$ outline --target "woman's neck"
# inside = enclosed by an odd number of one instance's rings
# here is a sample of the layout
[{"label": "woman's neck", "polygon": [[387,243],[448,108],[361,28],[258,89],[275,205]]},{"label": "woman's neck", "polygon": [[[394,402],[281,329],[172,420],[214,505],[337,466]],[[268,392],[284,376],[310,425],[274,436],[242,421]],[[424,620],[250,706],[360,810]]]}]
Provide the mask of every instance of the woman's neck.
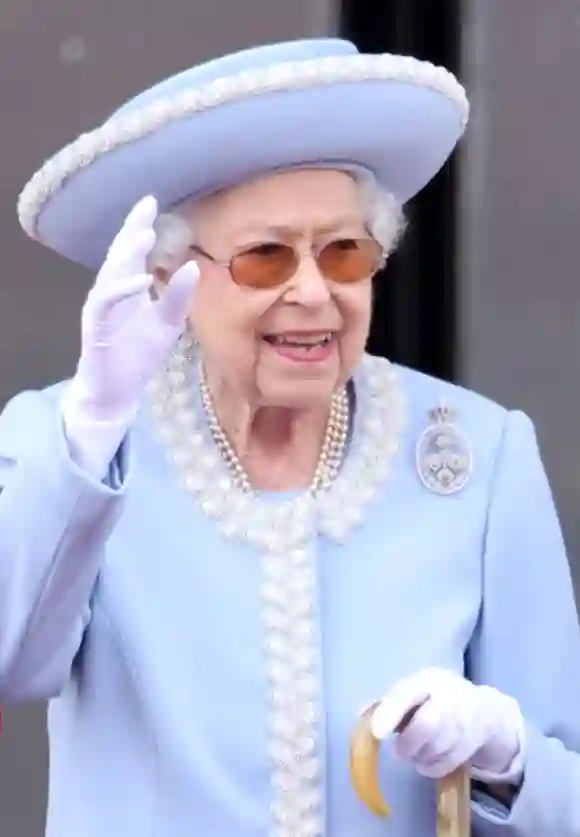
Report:
[{"label": "woman's neck", "polygon": [[245,453],[240,458],[253,485],[261,490],[290,490],[307,488],[313,479],[319,460],[328,421],[328,408],[308,411],[296,411],[262,407],[255,412],[246,437]]},{"label": "woman's neck", "polygon": [[213,393],[210,386],[214,410],[221,427],[227,436],[251,482],[252,486],[258,490],[287,491],[305,489],[310,485],[317,467],[328,424],[330,405],[303,410],[251,405],[229,398],[222,392]]}]

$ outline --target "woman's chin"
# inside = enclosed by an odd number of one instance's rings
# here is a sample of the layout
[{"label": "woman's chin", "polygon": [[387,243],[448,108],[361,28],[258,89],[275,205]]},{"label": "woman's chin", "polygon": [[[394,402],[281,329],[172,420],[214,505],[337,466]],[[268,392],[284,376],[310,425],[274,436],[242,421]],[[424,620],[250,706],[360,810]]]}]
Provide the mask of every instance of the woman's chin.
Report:
[{"label": "woman's chin", "polygon": [[327,405],[338,385],[338,374],[323,377],[295,376],[286,380],[283,376],[264,376],[258,382],[261,404],[265,407],[271,407],[291,409],[310,409],[314,407]]}]

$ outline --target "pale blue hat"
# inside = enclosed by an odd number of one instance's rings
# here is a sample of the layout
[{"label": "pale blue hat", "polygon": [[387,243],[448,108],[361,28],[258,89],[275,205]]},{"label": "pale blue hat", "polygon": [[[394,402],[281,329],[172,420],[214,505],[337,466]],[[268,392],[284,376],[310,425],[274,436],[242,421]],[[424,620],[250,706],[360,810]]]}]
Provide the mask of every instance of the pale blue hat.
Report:
[{"label": "pale blue hat", "polygon": [[201,64],[165,80],[127,102],[101,126],[81,136],[46,162],[22,190],[17,211],[23,228],[32,237],[71,260],[94,269],[100,266],[111,242],[132,206],[144,195],[154,195],[162,212],[185,198],[207,195],[269,171],[298,166],[362,167],[371,171],[381,184],[404,203],[422,189],[442,167],[464,131],[468,116],[468,103],[463,88],[449,71],[409,57],[359,54],[354,44],[338,39],[314,39],[257,47]]}]

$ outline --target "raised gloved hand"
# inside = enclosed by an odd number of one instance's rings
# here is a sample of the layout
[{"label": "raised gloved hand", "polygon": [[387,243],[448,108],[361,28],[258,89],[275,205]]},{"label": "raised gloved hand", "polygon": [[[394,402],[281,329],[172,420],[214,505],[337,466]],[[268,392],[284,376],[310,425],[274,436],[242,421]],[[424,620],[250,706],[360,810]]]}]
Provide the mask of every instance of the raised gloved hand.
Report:
[{"label": "raised gloved hand", "polygon": [[152,299],[150,294],[153,278],[146,268],[147,257],[155,241],[153,225],[157,212],[156,200],[147,196],[133,208],[111,246],[106,259],[87,297],[82,314],[82,349],[76,372],[63,396],[61,407],[66,436],[73,456],[77,463],[99,477],[104,474],[141,402],[144,388],[171,350],[184,330],[199,272],[195,262],[189,262],[178,269],[157,299]]},{"label": "raised gloved hand", "polygon": [[[469,762],[474,777],[484,781],[518,784],[522,777],[524,766],[524,723],[517,701],[489,686],[476,686],[462,677],[445,670],[430,667],[398,682],[379,704],[372,717],[372,731],[376,738],[385,739],[402,725],[402,731],[396,734],[394,742],[395,754],[401,759],[412,763],[420,774],[433,778],[440,778]],[[410,714],[412,719],[404,725]]]}]

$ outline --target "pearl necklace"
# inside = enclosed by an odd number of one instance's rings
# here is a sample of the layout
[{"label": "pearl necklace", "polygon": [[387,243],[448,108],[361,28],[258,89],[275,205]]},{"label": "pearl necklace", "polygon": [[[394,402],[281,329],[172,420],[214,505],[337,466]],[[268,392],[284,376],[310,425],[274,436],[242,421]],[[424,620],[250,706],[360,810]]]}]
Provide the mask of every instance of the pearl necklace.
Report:
[{"label": "pearl necklace", "polygon": [[[324,439],[316,469],[308,491],[313,496],[329,488],[339,472],[344,456],[350,421],[349,399],[346,386],[332,396],[329,416]],[[201,401],[212,437],[231,474],[237,487],[245,493],[249,493],[253,490],[250,480],[237,454],[220,424],[215,411],[205,370],[201,366],[200,373],[200,383]]]}]

